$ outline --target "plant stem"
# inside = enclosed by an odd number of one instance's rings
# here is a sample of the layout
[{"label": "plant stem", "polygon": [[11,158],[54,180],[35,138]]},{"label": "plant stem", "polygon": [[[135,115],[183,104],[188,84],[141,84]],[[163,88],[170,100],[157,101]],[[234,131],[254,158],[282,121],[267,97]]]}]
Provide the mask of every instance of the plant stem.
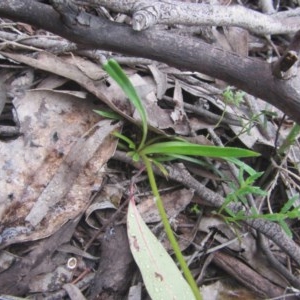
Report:
[{"label": "plant stem", "polygon": [[296,139],[300,132],[300,125],[296,123],[295,123],[291,130],[290,131],[288,135],[278,150],[279,155],[280,154],[284,154],[285,151],[292,145],[293,145]]},{"label": "plant stem", "polygon": [[199,291],[199,289],[192,275],[182,254],[178,243],[174,235],[171,227],[169,223],[167,215],[164,208],[162,200],[159,193],[154,175],[150,159],[145,155],[141,153],[141,157],[146,167],[150,185],[153,193],[158,210],[164,226],[165,231],[172,247],[180,266],[187,281],[191,288],[196,300],[201,300],[203,299]]}]

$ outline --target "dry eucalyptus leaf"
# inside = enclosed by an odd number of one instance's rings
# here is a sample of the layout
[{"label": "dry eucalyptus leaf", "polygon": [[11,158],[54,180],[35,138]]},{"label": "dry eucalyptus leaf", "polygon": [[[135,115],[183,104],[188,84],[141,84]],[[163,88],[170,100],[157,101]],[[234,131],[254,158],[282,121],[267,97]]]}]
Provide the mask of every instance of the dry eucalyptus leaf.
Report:
[{"label": "dry eucalyptus leaf", "polygon": [[148,67],[152,74],[154,79],[157,86],[156,95],[159,100],[162,98],[165,93],[167,89],[167,75],[159,69],[156,65],[152,64],[153,65],[149,65]]},{"label": "dry eucalyptus leaf", "polygon": [[107,76],[106,72],[103,70],[99,64],[96,64],[89,60],[83,58],[83,57],[71,55],[73,56],[66,58],[66,62],[76,66],[79,70],[89,78],[96,81],[101,79],[102,81],[103,77]]},{"label": "dry eucalyptus leaf", "polygon": [[165,249],[145,224],[132,198],[129,203],[127,219],[127,229],[131,252],[141,272],[145,285],[152,300],[165,299],[195,299],[195,298],[190,287],[184,279],[181,273],[174,262]]},{"label": "dry eucalyptus leaf", "polygon": [[54,93],[45,91],[27,92],[26,97],[13,100],[20,120],[22,135],[17,139],[0,145],[2,163],[4,167],[0,171],[0,187],[4,192],[0,197],[0,210],[1,220],[0,225],[2,246],[17,242],[39,239],[50,235],[57,230],[66,222],[82,212],[90,201],[90,194],[93,188],[101,185],[104,165],[114,152],[116,141],[109,134],[114,130],[118,130],[120,124],[113,124],[108,120],[97,122],[98,117],[92,110],[95,106],[87,99],[83,100],[71,95]]},{"label": "dry eucalyptus leaf", "polygon": [[3,272],[8,269],[11,265],[17,261],[18,257],[19,256],[13,255],[13,254],[3,250],[1,250],[0,253],[0,273]]},{"label": "dry eucalyptus leaf", "polygon": [[98,224],[94,224],[95,222],[94,218],[92,216],[93,213],[100,214],[101,212],[101,211],[105,213],[107,211],[115,211],[117,208],[109,201],[104,201],[102,202],[97,202],[90,205],[87,209],[85,213],[85,220],[87,224],[91,227],[95,229],[99,229],[99,225]]},{"label": "dry eucalyptus leaf", "polygon": [[68,81],[68,79],[54,74],[49,74],[48,76],[40,81],[36,87],[36,89],[54,89],[59,87],[67,83]]},{"label": "dry eucalyptus leaf", "polygon": [[[139,94],[143,102],[143,104],[147,112],[148,119],[148,123],[152,126],[159,129],[172,129],[178,134],[188,135],[190,133],[190,129],[187,118],[178,119],[175,123],[170,116],[174,110],[172,109],[163,109],[158,105],[158,101],[155,95],[155,85],[150,86],[152,91],[148,92],[150,87],[147,87],[147,93],[143,93],[139,87],[145,86],[147,82],[147,84],[151,84],[150,81],[145,78],[143,78],[137,74],[130,77],[132,83],[137,89],[140,93]],[[139,119],[139,115],[137,111],[134,112],[134,118]]]},{"label": "dry eucalyptus leaf", "polygon": [[[108,98],[106,95],[107,90],[107,86],[103,83],[102,79],[95,81],[91,79],[84,73],[80,70],[73,60],[71,60],[72,64],[68,58],[64,57],[58,57],[50,53],[46,52],[39,52],[35,58],[20,54],[5,53],[0,52],[5,56],[18,62],[23,63],[32,67],[38,69],[53,73],[60,76],[70,79],[77,83],[93,94],[103,102],[115,111],[126,118],[135,121],[125,113],[126,111],[122,105],[119,110],[118,107],[118,99]],[[114,99],[116,102],[115,104]]]},{"label": "dry eucalyptus leaf", "polygon": [[63,285],[62,279],[63,277],[65,282],[70,282],[73,276],[73,271],[69,269],[65,266],[58,266],[54,271],[37,276],[33,281],[29,283],[30,292],[34,293],[41,292],[48,292],[55,291],[59,288],[58,287]]},{"label": "dry eucalyptus leaf", "polygon": [[80,289],[74,284],[68,283],[69,284],[65,284],[63,287],[67,292],[71,300],[86,300],[86,299],[85,295],[84,297]]},{"label": "dry eucalyptus leaf", "polygon": [[[181,211],[183,211],[190,202],[193,197],[194,193],[191,189],[181,189],[161,195],[167,215],[172,218],[176,217]],[[150,223],[159,222],[161,219],[159,214],[155,203],[152,196],[151,198],[146,199],[137,206],[138,209],[145,223]]]},{"label": "dry eucalyptus leaf", "polygon": [[[3,53],[1,52],[5,56],[28,65],[32,67],[50,72],[72,80],[76,82],[98,98],[119,114],[132,122],[138,123],[139,116],[136,112],[132,117],[133,109],[123,92],[115,82],[109,78],[106,79],[110,84],[108,87],[103,80],[106,76],[102,69],[97,80],[93,80],[94,76],[88,73],[87,68],[83,68],[83,64],[82,59],[63,57],[58,57],[46,52],[39,53],[36,58],[29,57],[24,55]],[[155,94],[156,88],[155,84],[150,85],[150,80],[146,80],[137,74],[133,74],[130,78],[133,84],[138,91],[141,97],[147,111],[149,124],[158,132],[163,133],[159,130],[166,129],[173,129],[175,133],[187,135],[191,132],[187,120],[183,120],[174,124],[170,116],[172,109],[162,109],[157,104],[157,98]]]}]

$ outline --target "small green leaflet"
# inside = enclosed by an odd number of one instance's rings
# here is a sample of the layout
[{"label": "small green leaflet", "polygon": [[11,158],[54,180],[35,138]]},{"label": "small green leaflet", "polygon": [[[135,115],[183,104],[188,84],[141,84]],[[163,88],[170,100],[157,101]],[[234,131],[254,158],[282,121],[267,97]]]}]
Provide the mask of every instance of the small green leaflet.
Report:
[{"label": "small green leaflet", "polygon": [[110,119],[117,120],[121,120],[122,118],[121,116],[113,111],[96,110],[92,110],[96,113],[103,117]]}]

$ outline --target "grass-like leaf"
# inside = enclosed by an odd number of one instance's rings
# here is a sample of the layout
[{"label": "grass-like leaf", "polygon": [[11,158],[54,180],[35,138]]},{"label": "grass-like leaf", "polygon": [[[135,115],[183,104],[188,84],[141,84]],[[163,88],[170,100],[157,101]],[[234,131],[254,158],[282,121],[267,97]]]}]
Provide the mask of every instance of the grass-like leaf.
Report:
[{"label": "grass-like leaf", "polygon": [[146,147],[141,151],[144,155],[155,154],[187,155],[197,156],[216,157],[222,158],[223,157],[249,157],[258,156],[259,154],[255,152],[249,150],[231,147],[225,147],[207,146],[177,141],[172,141],[170,142],[165,142],[153,144]]},{"label": "grass-like leaf", "polygon": [[285,232],[291,239],[293,235],[292,232],[289,227],[287,223],[283,220],[279,220],[278,222],[279,224]]},{"label": "grass-like leaf", "polygon": [[129,148],[133,150],[137,149],[136,148],[135,144],[131,139],[126,136],[115,131],[115,132],[112,133],[114,136],[122,140],[127,143]]},{"label": "grass-like leaf", "polygon": [[288,135],[285,139],[280,147],[279,146],[278,152],[279,154],[283,154],[291,145],[293,145],[296,139],[300,132],[300,125],[296,123],[295,124],[290,131]]},{"label": "grass-like leaf", "polygon": [[98,110],[94,110],[94,112],[95,112],[101,116],[109,119],[117,120],[121,120],[122,118],[121,116],[113,111],[108,111]]},{"label": "grass-like leaf", "polygon": [[258,172],[255,174],[251,175],[245,180],[245,184],[250,186],[251,185],[259,178],[265,173],[263,172]]},{"label": "grass-like leaf", "polygon": [[240,169],[242,169],[248,173],[249,175],[253,175],[257,173],[254,169],[245,163],[238,159],[233,157],[230,157],[226,158],[226,160],[237,165]]},{"label": "grass-like leaf", "polygon": [[168,177],[168,172],[164,166],[164,165],[160,163],[160,162],[156,160],[152,160],[151,162],[158,168],[165,177]]},{"label": "grass-like leaf", "polygon": [[299,198],[299,194],[297,194],[295,195],[286,202],[282,208],[281,207],[280,213],[284,214],[288,212],[294,204],[297,199]]},{"label": "grass-like leaf", "polygon": [[194,164],[198,165],[206,169],[206,170],[210,170],[214,172],[215,174],[219,176],[225,180],[224,176],[221,171],[217,169],[214,165],[207,162],[203,160],[201,160],[197,158],[185,155],[173,154],[175,155],[169,154],[171,155],[167,156],[174,160],[175,159],[177,159],[193,163]]},{"label": "grass-like leaf", "polygon": [[103,67],[108,74],[115,80],[122,89],[131,102],[137,110],[141,118],[142,124],[142,140],[139,147],[142,148],[146,140],[148,128],[146,111],[135,89],[129,79],[120,66],[114,59],[109,59],[103,66]]}]

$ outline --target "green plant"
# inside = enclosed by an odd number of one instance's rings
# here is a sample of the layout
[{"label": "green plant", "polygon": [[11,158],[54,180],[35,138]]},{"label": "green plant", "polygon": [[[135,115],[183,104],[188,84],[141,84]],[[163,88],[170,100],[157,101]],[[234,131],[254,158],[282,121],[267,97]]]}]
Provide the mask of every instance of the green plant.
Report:
[{"label": "green plant", "polygon": [[223,94],[224,103],[228,105],[233,105],[239,107],[240,104],[242,103],[245,92],[241,91],[233,91],[232,87],[229,86],[224,90],[222,96]]},{"label": "green plant", "polygon": [[188,142],[182,139],[173,138],[175,140],[166,139],[162,142],[156,142],[162,138],[147,141],[148,125],[146,112],[140,99],[130,81],[117,62],[113,60],[109,60],[103,66],[109,75],[117,82],[131,102],[135,107],[139,113],[141,119],[142,137],[140,142],[136,143],[128,137],[115,131],[114,135],[120,139],[123,148],[127,147],[128,154],[135,161],[142,160],[146,168],[149,181],[160,216],[166,233],[184,275],[196,299],[202,299],[197,285],[191,273],[181,252],[177,241],[170,226],[158,189],[155,178],[152,166],[154,164],[159,167],[163,174],[167,175],[167,172],[161,163],[161,161],[180,158],[190,160],[190,156],[204,156],[224,158],[225,157],[242,157],[257,156],[258,154],[252,151],[248,150],[230,147],[220,147],[199,145]]},{"label": "green plant", "polygon": [[242,202],[246,206],[248,206],[247,199],[247,195],[255,195],[266,196],[267,193],[257,186],[253,185],[256,180],[264,173],[262,172],[257,172],[251,168],[248,167],[246,171],[249,175],[245,180],[244,176],[245,170],[244,166],[241,166],[239,170],[238,179],[238,185],[232,182],[228,183],[232,190],[232,192],[227,195],[223,204],[219,210],[220,214],[224,209],[232,218],[235,214],[228,208],[228,204],[232,202]]},{"label": "green plant", "polygon": [[285,221],[287,219],[295,219],[295,218],[299,219],[300,215],[300,206],[297,206],[291,209],[295,202],[299,197],[299,195],[295,195],[295,196],[288,200],[287,202],[278,213],[271,213],[259,214],[255,209],[251,208],[251,214],[246,214],[246,212],[242,210],[237,213],[233,213],[229,208],[225,209],[229,216],[223,216],[226,222],[232,222],[236,223],[239,221],[244,221],[248,219],[263,219],[274,222],[277,222],[282,228],[289,237],[292,237],[292,233],[289,227]]},{"label": "green plant", "polygon": [[279,155],[280,154],[284,154],[285,151],[289,149],[291,145],[293,145],[296,139],[299,135],[300,131],[300,125],[299,125],[296,123],[295,123],[287,136],[278,150]]},{"label": "green plant", "polygon": [[225,115],[226,111],[226,106],[229,105],[233,105],[239,107],[239,106],[243,100],[243,98],[245,94],[246,93],[242,91],[238,91],[234,92],[232,87],[228,86],[223,92],[222,94],[225,105],[225,107],[219,121],[218,122],[215,126],[216,127],[218,127],[220,124]]},{"label": "green plant", "polygon": [[[268,117],[271,118],[277,115],[274,113],[264,110],[263,110],[258,113],[253,114],[250,118],[243,123],[243,126],[239,133],[237,133],[233,139],[232,138],[231,142],[238,138],[243,134],[246,133],[249,135],[251,135],[251,129],[256,126],[260,125],[265,131],[267,127],[267,119]],[[261,123],[261,118],[264,121],[262,122]]]},{"label": "green plant", "polygon": [[196,203],[195,203],[190,207],[189,212],[195,215],[199,215],[201,212],[200,206]]},{"label": "green plant", "polygon": [[[221,214],[225,221],[230,223],[231,222],[236,223],[239,221],[244,221],[248,219],[264,219],[269,221],[276,222],[281,226],[288,236],[292,237],[292,234],[285,220],[288,219],[300,218],[300,206],[296,206],[292,208],[299,196],[300,195],[296,195],[288,200],[278,213],[269,213],[261,214],[257,212],[256,208],[252,207],[250,209],[250,214],[245,210],[241,210],[237,212],[233,212],[229,207],[229,204],[233,202],[242,202],[246,208],[248,206],[247,199],[246,200],[247,195],[252,195],[267,196],[267,192],[263,190],[259,187],[254,185],[255,181],[264,173],[262,172],[257,172],[250,167],[240,163],[236,160],[230,159],[232,162],[236,163],[240,165],[238,180],[238,185],[232,183],[228,184],[231,186],[232,192],[227,195],[223,204],[218,212],[219,216]],[[245,171],[250,175],[244,180],[244,175]],[[226,211],[226,214],[222,213]]]}]

